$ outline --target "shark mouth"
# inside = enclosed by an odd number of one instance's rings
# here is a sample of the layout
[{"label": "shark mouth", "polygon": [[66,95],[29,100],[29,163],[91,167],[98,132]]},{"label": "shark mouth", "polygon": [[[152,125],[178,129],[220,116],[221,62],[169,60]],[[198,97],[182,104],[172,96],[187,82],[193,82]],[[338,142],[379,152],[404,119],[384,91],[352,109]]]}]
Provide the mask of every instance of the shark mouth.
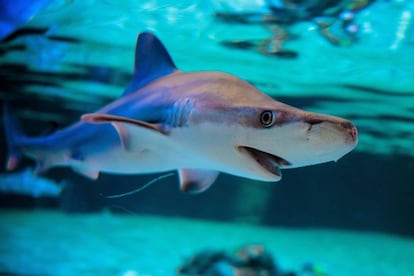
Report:
[{"label": "shark mouth", "polygon": [[288,166],[292,164],[288,161],[278,156],[270,154],[271,153],[264,152],[257,149],[245,146],[240,146],[237,148],[241,151],[247,152],[257,163],[269,172],[274,175],[281,176],[281,172],[280,167],[283,166]]}]

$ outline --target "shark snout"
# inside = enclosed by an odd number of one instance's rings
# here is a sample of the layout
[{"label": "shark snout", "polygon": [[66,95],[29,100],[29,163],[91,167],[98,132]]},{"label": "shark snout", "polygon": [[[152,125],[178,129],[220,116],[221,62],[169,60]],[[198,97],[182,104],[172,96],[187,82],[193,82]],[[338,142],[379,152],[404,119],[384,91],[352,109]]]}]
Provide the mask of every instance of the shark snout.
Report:
[{"label": "shark snout", "polygon": [[308,128],[306,136],[308,141],[308,150],[312,157],[307,157],[310,159],[314,159],[314,163],[320,163],[328,161],[336,161],[354,148],[358,142],[358,132],[356,126],[351,122],[345,119],[333,116],[324,115],[320,114],[308,113],[305,121],[308,125]]},{"label": "shark snout", "polygon": [[341,122],[338,127],[343,134],[343,138],[346,145],[348,145],[350,149],[352,149],[357,145],[358,141],[358,132],[356,127],[352,122],[348,121],[343,121],[345,122]]},{"label": "shark snout", "polygon": [[358,141],[358,132],[356,126],[350,121],[339,117],[333,116],[314,113],[306,112],[304,117],[304,121],[309,125],[309,132],[314,126],[329,125],[328,129],[335,132],[340,133],[343,138],[347,143],[356,145]]},{"label": "shark snout", "polygon": [[349,152],[358,144],[358,133],[357,129],[353,123],[345,119],[339,117],[309,112],[302,111],[289,116],[285,116],[286,121],[269,130],[269,135],[268,144],[257,142],[255,148],[273,155],[284,161],[279,163],[279,168],[292,168],[322,163],[332,161],[336,161]]},{"label": "shark snout", "polygon": [[343,128],[347,130],[350,138],[353,143],[354,141],[355,145],[358,141],[358,131],[354,124],[351,122],[348,121],[342,124]]},{"label": "shark snout", "polygon": [[336,126],[343,135],[343,140],[344,138],[345,143],[351,145],[352,149],[357,144],[358,140],[358,132],[356,126],[351,122],[340,118],[341,122],[336,124]]}]

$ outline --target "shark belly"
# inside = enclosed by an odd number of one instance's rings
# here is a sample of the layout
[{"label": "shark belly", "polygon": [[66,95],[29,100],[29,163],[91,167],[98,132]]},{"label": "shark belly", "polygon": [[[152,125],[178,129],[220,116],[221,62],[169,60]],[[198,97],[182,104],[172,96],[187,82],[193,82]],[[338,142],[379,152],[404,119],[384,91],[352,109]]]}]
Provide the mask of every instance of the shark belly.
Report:
[{"label": "shark belly", "polygon": [[88,170],[118,174],[140,174],[161,172],[176,169],[177,165],[169,160],[166,155],[163,155],[148,148],[144,148],[140,151],[126,151],[122,146],[118,146],[108,150],[108,151],[97,153],[88,157],[82,161],[72,161],[71,166],[76,170],[84,168]]},{"label": "shark belly", "polygon": [[250,158],[245,158],[239,154],[235,145],[242,140],[243,135],[239,129],[227,129],[233,136],[221,135],[215,125],[209,123],[191,127],[185,127],[173,128],[167,138],[155,132],[140,132],[141,136],[134,136],[139,141],[135,143],[129,149],[120,143],[103,151],[97,152],[87,156],[81,161],[73,160],[69,165],[79,172],[85,171],[91,171],[104,172],[118,174],[141,174],[162,172],[180,169],[199,169],[213,171],[218,171],[234,175],[255,179],[269,181],[275,181],[274,176],[269,174],[262,169],[256,162],[252,162]]},{"label": "shark belly", "polygon": [[229,174],[261,181],[278,181],[280,178],[263,169],[258,163],[247,156],[240,154],[238,146],[245,143],[247,138],[245,129],[236,126],[224,125],[220,125],[209,123],[202,123],[195,126],[178,128],[171,131],[171,136],[175,142],[175,146],[186,152],[185,161],[180,163],[178,168],[185,168],[209,170],[214,171],[218,171]]}]

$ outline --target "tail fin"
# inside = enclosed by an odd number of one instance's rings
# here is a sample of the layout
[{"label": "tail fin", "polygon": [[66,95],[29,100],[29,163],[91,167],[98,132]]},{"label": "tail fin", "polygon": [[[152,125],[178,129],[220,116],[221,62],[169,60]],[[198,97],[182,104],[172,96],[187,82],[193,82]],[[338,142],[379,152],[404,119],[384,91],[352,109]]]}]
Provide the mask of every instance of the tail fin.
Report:
[{"label": "tail fin", "polygon": [[6,168],[8,171],[13,170],[17,167],[21,157],[21,153],[19,148],[16,142],[19,138],[24,137],[23,133],[21,130],[16,118],[9,112],[9,105],[6,101],[3,106],[3,115],[4,125],[8,147],[9,152],[8,153],[8,157],[6,165]]}]

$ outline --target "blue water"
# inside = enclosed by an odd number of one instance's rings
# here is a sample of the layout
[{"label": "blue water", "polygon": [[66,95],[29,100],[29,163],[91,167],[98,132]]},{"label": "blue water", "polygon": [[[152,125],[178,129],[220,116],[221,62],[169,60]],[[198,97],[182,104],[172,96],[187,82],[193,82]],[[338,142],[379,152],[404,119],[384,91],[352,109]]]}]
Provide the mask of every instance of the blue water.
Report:
[{"label": "blue water", "polygon": [[[45,97],[58,102],[70,111],[100,108],[104,102],[96,102],[96,96],[113,99],[122,93],[133,67],[133,51],[137,34],[145,30],[154,32],[165,44],[179,68],[186,71],[213,70],[229,72],[251,82],[267,93],[290,103],[314,111],[328,113],[352,119],[361,131],[358,150],[386,154],[412,153],[413,139],[412,123],[414,104],[413,86],[414,58],[412,51],[414,41],[413,12],[413,3],[409,1],[376,1],[355,14],[355,23],[359,28],[355,41],[344,47],[334,46],[320,34],[314,22],[300,21],[288,27],[292,39],[286,41],[283,47],[298,53],[298,58],[292,60],[262,55],[256,52],[222,47],[219,42],[239,40],[263,40],[272,36],[268,26],[257,24],[235,24],[219,21],[212,15],[216,12],[261,12],[264,5],[262,1],[181,1],[177,4],[166,1],[105,1],[98,4],[93,1],[62,1],[51,1],[22,28],[44,28],[44,35],[22,35],[8,42],[4,48],[23,44],[27,49],[21,51],[8,51],[0,57],[1,63],[26,64],[45,81],[53,81],[53,76],[39,74],[48,73],[70,74],[76,73],[95,75],[87,81],[69,78],[57,79],[59,87],[36,84],[24,86],[24,91],[32,97]],[[65,120],[61,114],[50,114],[39,119]],[[331,32],[338,37],[345,37],[340,28],[334,25]],[[53,39],[55,37],[70,38],[72,42]],[[3,90],[3,99],[8,91]],[[22,116],[32,116],[32,112]]]},{"label": "blue water", "polygon": [[[54,170],[45,176],[58,181],[69,181],[65,196],[44,200],[6,194],[1,197],[0,228],[0,274],[21,275],[175,275],[175,271],[184,260],[199,250],[210,248],[232,252],[239,247],[251,243],[264,244],[284,270],[297,270],[305,263],[317,264],[328,275],[414,275],[414,229],[412,214],[414,190],[412,184],[414,161],[414,2],[410,0],[375,1],[355,13],[353,22],[359,29],[352,39],[342,30],[340,14],[300,20],[278,26],[284,30],[272,34],[272,24],[252,22],[245,24],[218,20],[214,13],[238,14],[251,13],[262,15],[270,13],[265,1],[255,0],[170,1],[57,0],[53,1],[14,1],[1,1],[0,99],[10,101],[28,134],[40,135],[51,121],[62,127],[72,123],[82,114],[91,112],[120,97],[131,76],[135,43],[138,33],[147,30],[157,35],[169,51],[178,68],[184,71],[214,70],[228,72],[248,81],[278,100],[307,110],[341,116],[354,122],[359,131],[359,144],[353,152],[338,163],[287,171],[281,183],[262,183],[224,176],[206,193],[193,197],[179,193],[175,179],[157,184],[134,196],[114,201],[103,199],[102,195],[126,192],[155,178],[151,176],[141,178],[103,175],[97,182],[88,181],[66,170]],[[260,45],[286,31],[289,37],[282,45],[285,55],[262,54],[256,47],[226,47],[224,41],[234,45],[241,41]],[[320,33],[316,20],[333,24],[328,33],[343,42],[338,46]],[[5,140],[1,140],[1,162],[6,158]],[[91,214],[72,214],[95,211]],[[8,12],[5,5],[14,11]]]}]

